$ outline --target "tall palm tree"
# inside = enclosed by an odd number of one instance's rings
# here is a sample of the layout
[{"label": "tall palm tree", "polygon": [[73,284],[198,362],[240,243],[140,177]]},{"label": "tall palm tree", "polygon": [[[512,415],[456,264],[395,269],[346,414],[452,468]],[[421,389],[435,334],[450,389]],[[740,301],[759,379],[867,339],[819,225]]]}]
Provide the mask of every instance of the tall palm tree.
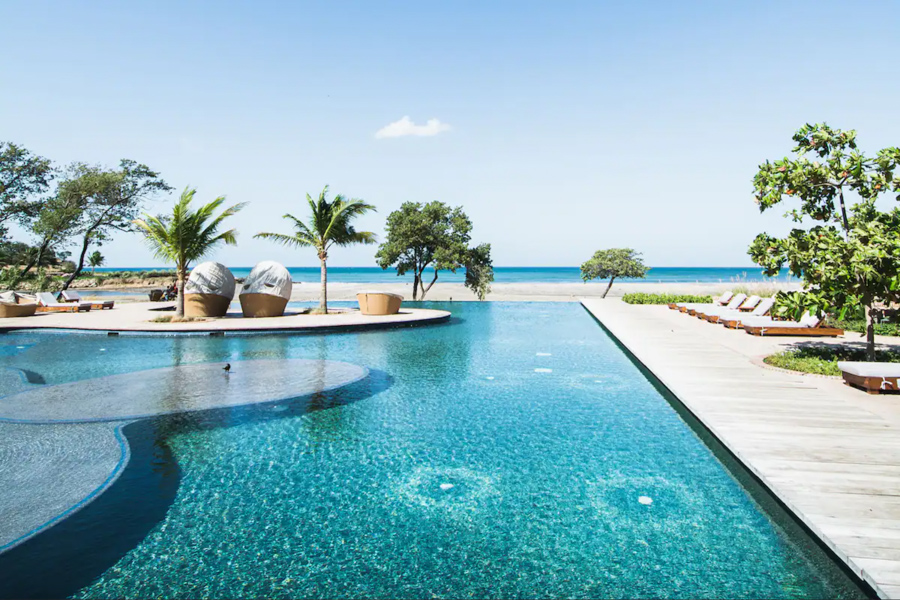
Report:
[{"label": "tall palm tree", "polygon": [[320,262],[321,273],[320,312],[327,314],[327,265],[328,251],[333,245],[346,246],[357,243],[372,244],[377,240],[374,232],[358,231],[350,224],[352,220],[370,211],[374,211],[375,207],[358,199],[348,199],[341,195],[336,195],[332,202],[327,200],[328,185],[315,201],[308,193],[306,197],[311,210],[311,218],[308,225],[289,213],[282,216],[291,222],[295,230],[293,235],[262,232],[253,237],[272,240],[290,246],[315,248]]},{"label": "tall palm tree", "polygon": [[189,207],[197,190],[185,188],[174,208],[171,216],[152,216],[145,213],[144,218],[132,221],[143,233],[147,242],[157,257],[175,263],[177,277],[178,295],[176,307],[176,317],[184,316],[184,291],[186,276],[190,263],[201,258],[221,243],[236,245],[236,230],[232,229],[219,233],[219,228],[224,220],[240,211],[246,203],[237,204],[226,209],[215,218],[212,214],[225,202],[225,197],[221,196],[194,211]]}]

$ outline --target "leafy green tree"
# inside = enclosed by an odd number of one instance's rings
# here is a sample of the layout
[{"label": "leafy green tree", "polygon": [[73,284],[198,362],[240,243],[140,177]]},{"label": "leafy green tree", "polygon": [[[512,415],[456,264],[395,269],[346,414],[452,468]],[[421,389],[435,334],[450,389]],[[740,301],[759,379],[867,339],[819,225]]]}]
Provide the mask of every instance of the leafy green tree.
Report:
[{"label": "leafy green tree", "polygon": [[800,204],[786,213],[796,225],[786,237],[778,238],[762,232],[749,248],[750,257],[769,275],[776,275],[786,266],[794,276],[804,280],[804,292],[792,295],[780,294],[776,306],[796,316],[805,309],[820,315],[828,311],[841,314],[860,305],[864,308],[867,320],[867,360],[875,360],[874,305],[878,302],[897,302],[900,295],[900,210],[880,211],[875,205],[879,196],[890,191],[900,200],[900,181],[896,173],[900,160],[900,148],[891,147],[880,150],[874,157],[868,157],[858,150],[855,131],[836,130],[823,123],[801,127],[793,136],[795,156],[762,164],[753,181],[756,202],[762,212],[791,199]]},{"label": "leafy green tree", "polygon": [[291,222],[295,230],[293,234],[287,234],[260,232],[254,238],[268,239],[289,246],[315,248],[320,262],[320,276],[321,282],[319,311],[327,315],[327,266],[328,252],[332,246],[348,246],[354,244],[373,244],[376,240],[375,233],[366,231],[357,231],[352,224],[353,220],[375,209],[375,207],[359,199],[349,199],[339,194],[331,201],[327,200],[328,186],[327,185],[315,200],[308,193],[306,197],[310,210],[310,219],[307,224],[291,214],[286,214],[282,217]]},{"label": "leafy green tree", "polygon": [[25,148],[9,142],[0,142],[0,240],[6,236],[8,224],[12,221],[22,222],[36,217],[40,205],[35,197],[47,191],[54,176],[54,170],[50,161],[42,157],[33,154]]},{"label": "leafy green tree", "polygon": [[175,205],[171,215],[152,216],[145,213],[143,218],[134,220],[134,225],[143,233],[148,244],[158,258],[166,260],[175,264],[178,292],[176,308],[176,317],[184,317],[184,288],[190,263],[205,256],[222,243],[236,245],[237,230],[219,231],[225,219],[236,214],[246,205],[242,203],[229,207],[214,217],[214,212],[225,202],[225,197],[221,196],[209,203],[201,206],[195,212],[190,206],[196,192],[195,189],[186,188]]},{"label": "leafy green tree", "polygon": [[[466,285],[482,300],[490,290],[490,284],[493,280],[493,268],[490,256],[490,244],[483,244],[473,248],[469,247],[472,222],[460,207],[452,208],[441,202],[436,201],[426,204],[407,202],[389,215],[386,224],[387,235],[376,254],[376,262],[384,270],[394,265],[399,277],[411,271],[414,277],[413,286],[413,300],[418,299],[420,291],[422,301],[438,279],[440,270],[448,270],[455,273],[458,268],[466,268]],[[423,276],[425,269],[433,269],[432,281],[426,287]]]},{"label": "leafy green tree", "polygon": [[105,261],[105,257],[97,250],[88,256],[88,261],[92,269],[92,275],[95,271],[96,267],[103,265]]},{"label": "leafy green tree", "polygon": [[65,246],[77,230],[81,213],[81,208],[77,202],[70,198],[56,196],[41,203],[38,214],[29,222],[29,228],[36,241],[35,250],[30,253],[29,260],[18,274],[10,279],[11,287],[15,287],[20,280],[24,279],[34,266],[46,264],[47,255],[58,255],[61,248]]},{"label": "leafy green tree", "polygon": [[67,179],[59,184],[58,195],[78,204],[81,208],[78,231],[83,239],[76,267],[61,287],[66,290],[83,270],[88,249],[91,244],[101,245],[110,238],[113,232],[136,232],[134,221],[137,217],[144,201],[159,193],[168,192],[173,189],[154,172],[145,165],[129,160],[121,160],[118,169],[109,169],[77,163],[70,167]]},{"label": "leafy green tree", "polygon": [[481,244],[473,248],[469,249],[465,263],[465,286],[472,290],[481,302],[491,291],[491,284],[494,279],[494,275],[492,261],[490,254],[491,248],[490,244]]},{"label": "leafy green tree", "polygon": [[593,279],[609,279],[609,283],[601,298],[606,297],[616,278],[644,278],[649,269],[640,258],[640,254],[629,248],[598,250],[590,259],[581,265],[581,278],[586,282]]}]

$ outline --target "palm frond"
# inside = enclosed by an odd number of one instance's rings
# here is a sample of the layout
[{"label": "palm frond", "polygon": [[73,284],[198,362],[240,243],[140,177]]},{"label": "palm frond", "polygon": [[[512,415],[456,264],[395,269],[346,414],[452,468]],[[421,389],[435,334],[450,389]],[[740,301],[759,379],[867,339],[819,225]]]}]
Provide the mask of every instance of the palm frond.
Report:
[{"label": "palm frond", "polygon": [[310,238],[304,238],[299,236],[295,236],[277,233],[262,232],[254,235],[254,238],[271,240],[283,245],[300,247],[313,246],[315,245],[314,241]]}]

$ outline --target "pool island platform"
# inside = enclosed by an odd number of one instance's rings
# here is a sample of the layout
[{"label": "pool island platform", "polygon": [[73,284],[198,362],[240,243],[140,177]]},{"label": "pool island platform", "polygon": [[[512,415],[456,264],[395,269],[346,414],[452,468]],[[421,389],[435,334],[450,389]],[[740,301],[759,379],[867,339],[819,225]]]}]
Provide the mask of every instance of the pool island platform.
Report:
[{"label": "pool island platform", "polygon": [[174,315],[173,311],[164,308],[173,307],[173,303],[140,302],[118,304],[111,310],[70,313],[39,313],[33,316],[0,319],[0,332],[5,331],[34,329],[100,331],[115,333],[206,333],[210,334],[265,333],[319,333],[416,326],[446,322],[451,316],[448,311],[402,307],[398,314],[381,316],[364,315],[357,310],[341,309],[337,312],[326,314],[309,314],[289,307],[284,316],[276,317],[244,318],[239,309],[234,311],[235,302],[225,317],[176,323],[152,322],[155,318]]},{"label": "pool island platform", "polygon": [[[800,338],[761,338],[692,318],[662,306],[628,305],[617,299],[584,299],[582,305],[695,416],[709,431],[811,531],[882,598],[900,598],[900,403],[897,396],[871,396],[843,385],[838,378],[812,376],[766,367],[761,358],[800,343],[824,343]],[[843,343],[854,343],[858,334],[848,334]]]}]

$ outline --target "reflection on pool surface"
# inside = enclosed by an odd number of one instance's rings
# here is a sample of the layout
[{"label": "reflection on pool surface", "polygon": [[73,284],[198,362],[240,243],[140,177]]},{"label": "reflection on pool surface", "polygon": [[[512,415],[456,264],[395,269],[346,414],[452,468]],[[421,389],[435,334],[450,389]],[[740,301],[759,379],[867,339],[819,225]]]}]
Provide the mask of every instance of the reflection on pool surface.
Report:
[{"label": "reflection on pool surface", "polygon": [[[36,372],[50,385],[134,371],[208,362],[285,359],[340,360],[369,370],[369,376],[344,388],[289,402],[146,419],[124,427],[132,459],[115,485],[84,509],[0,557],[0,589],[12,571],[39,589],[85,597],[771,597],[783,598],[856,597],[863,593],[783,515],[765,513],[653,386],[579,305],[564,303],[434,303],[453,312],[454,320],[442,326],[323,336],[148,337],[37,333],[7,333],[0,365]],[[1,379],[4,396],[30,384],[9,377]]]}]

